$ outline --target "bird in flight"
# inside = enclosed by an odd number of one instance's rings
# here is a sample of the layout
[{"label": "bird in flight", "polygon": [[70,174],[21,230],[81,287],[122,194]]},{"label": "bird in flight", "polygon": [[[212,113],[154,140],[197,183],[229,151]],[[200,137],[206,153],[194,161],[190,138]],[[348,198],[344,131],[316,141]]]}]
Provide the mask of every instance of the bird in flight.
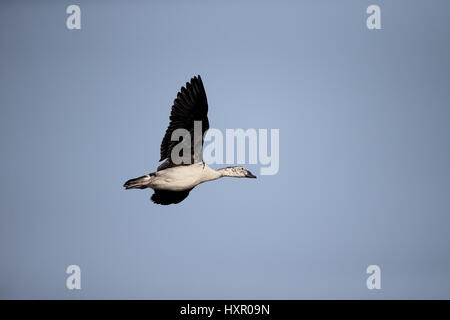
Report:
[{"label": "bird in flight", "polygon": [[[142,189],[151,188],[155,191],[151,198],[154,203],[162,205],[176,204],[184,200],[194,187],[204,182],[215,180],[222,177],[257,178],[251,172],[241,166],[226,167],[216,170],[211,168],[202,161],[202,150],[205,133],[209,128],[207,99],[201,76],[195,76],[179,91],[172,107],[169,126],[166,131],[160,147],[160,161],[165,161],[157,167],[157,171],[140,177],[128,180],[124,185],[125,189]],[[186,133],[181,141],[172,138],[173,134],[181,131]],[[201,127],[201,134],[195,134],[196,126]],[[178,151],[178,145],[184,142],[184,148]],[[191,154],[183,154],[186,149]]]}]

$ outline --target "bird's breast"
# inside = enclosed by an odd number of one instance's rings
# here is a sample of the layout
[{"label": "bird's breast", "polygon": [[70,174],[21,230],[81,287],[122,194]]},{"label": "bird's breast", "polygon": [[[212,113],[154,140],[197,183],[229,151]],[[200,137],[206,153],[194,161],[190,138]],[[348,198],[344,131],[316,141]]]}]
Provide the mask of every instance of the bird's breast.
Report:
[{"label": "bird's breast", "polygon": [[156,189],[160,189],[174,191],[180,191],[190,189],[203,182],[202,167],[204,166],[200,163],[187,166],[181,166],[170,168],[157,172],[156,176],[153,180],[152,184],[152,188]]}]

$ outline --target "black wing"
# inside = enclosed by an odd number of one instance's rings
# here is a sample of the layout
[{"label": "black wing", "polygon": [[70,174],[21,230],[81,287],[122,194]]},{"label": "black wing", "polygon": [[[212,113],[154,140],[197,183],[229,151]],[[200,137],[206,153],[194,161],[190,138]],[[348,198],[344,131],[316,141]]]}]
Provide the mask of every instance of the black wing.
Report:
[{"label": "black wing", "polygon": [[[207,115],[208,109],[207,99],[204,87],[200,76],[192,78],[179,92],[173,104],[170,117],[170,122],[160,147],[161,156],[160,161],[168,159],[157,168],[160,170],[174,166],[179,165],[174,163],[171,158],[172,149],[180,141],[171,141],[172,133],[177,129],[185,129],[190,132],[191,140],[191,155],[189,163],[180,163],[183,164],[191,164],[195,162],[201,161],[201,153],[203,142],[204,133],[209,129],[209,123]],[[201,121],[202,131],[201,141],[194,141],[194,121]],[[194,150],[199,150],[200,154],[195,154]],[[201,144],[199,148],[195,149],[194,146]],[[180,156],[183,156],[181,151]]]},{"label": "black wing", "polygon": [[189,194],[189,192],[193,189],[187,189],[189,190],[179,191],[158,190],[154,190],[154,194],[152,195],[151,199],[154,203],[163,205],[176,204],[184,200]]}]

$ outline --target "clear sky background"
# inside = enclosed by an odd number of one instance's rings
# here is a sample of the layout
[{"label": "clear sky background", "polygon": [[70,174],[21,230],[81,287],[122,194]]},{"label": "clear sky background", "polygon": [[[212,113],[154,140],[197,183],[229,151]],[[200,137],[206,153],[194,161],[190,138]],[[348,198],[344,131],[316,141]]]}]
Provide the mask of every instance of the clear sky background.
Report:
[{"label": "clear sky background", "polygon": [[[450,298],[450,143],[450,1],[70,1],[1,1],[0,6],[0,178],[0,298],[46,298],[79,299],[94,298],[191,299]],[[246,179],[225,179],[198,186],[182,204],[165,207],[150,202],[151,190],[123,191],[123,182],[157,169],[160,143],[168,123],[170,108],[180,86],[197,73],[202,76],[208,97],[210,126],[223,130],[227,128],[280,128],[280,169],[278,175]],[[82,267],[82,290],[66,290],[66,268],[73,263]],[[373,3],[381,7],[382,31],[366,29],[366,8]],[[82,30],[66,29],[66,7],[71,4],[81,5]],[[372,264],[381,266],[381,290],[366,289],[366,267]],[[249,165],[251,172],[259,173],[259,165]]]}]

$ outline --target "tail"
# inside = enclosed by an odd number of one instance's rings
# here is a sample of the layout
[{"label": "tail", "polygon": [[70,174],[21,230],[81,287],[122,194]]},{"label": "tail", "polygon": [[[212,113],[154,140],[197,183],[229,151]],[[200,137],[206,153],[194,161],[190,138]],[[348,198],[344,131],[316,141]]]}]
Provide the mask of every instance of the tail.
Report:
[{"label": "tail", "polygon": [[129,180],[124,184],[125,189],[143,189],[148,188],[153,176],[154,176],[154,172],[150,174]]}]

